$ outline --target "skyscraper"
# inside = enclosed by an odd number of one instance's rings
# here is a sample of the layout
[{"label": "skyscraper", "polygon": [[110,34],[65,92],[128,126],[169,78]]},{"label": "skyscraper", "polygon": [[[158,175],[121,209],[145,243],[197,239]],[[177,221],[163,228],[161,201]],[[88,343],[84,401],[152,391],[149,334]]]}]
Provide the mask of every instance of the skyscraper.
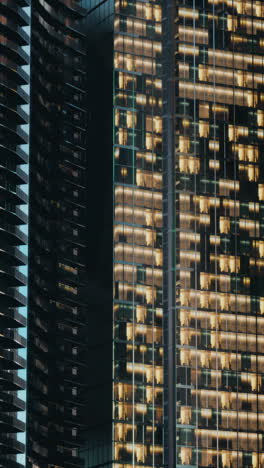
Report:
[{"label": "skyscraper", "polygon": [[22,166],[28,163],[27,143],[28,139],[27,131],[22,127],[28,123],[28,115],[25,109],[29,99],[25,88],[28,82],[28,76],[24,69],[29,60],[25,47],[30,41],[25,29],[29,22],[29,18],[24,8],[28,5],[28,0],[2,0],[0,4],[0,105],[1,109],[0,120],[0,209],[1,213],[0,230],[0,273],[1,283],[0,308],[0,362],[0,465],[4,468],[16,468],[21,466],[17,461],[17,456],[22,455],[25,449],[24,444],[19,440],[19,434],[23,436],[25,425],[20,415],[25,409],[24,393],[25,383],[18,373],[25,367],[25,360],[20,354],[20,350],[24,348],[26,344],[25,337],[17,331],[27,325],[23,307],[26,305],[26,299],[19,289],[26,285],[26,275],[20,270],[27,262],[26,252],[27,236],[24,231],[24,227],[27,223],[27,216],[24,209],[27,203],[27,196],[24,190],[27,180],[27,175]]},{"label": "skyscraper", "polygon": [[114,441],[113,457],[117,466],[142,464],[149,467],[162,465],[163,457],[163,444],[162,431],[163,413],[162,409],[163,395],[163,356],[162,269],[163,263],[162,240],[162,85],[161,2],[151,3],[117,3],[115,11],[114,31],[115,69],[114,94],[115,116],[114,165],[114,285],[115,289],[114,302],[114,389],[113,393]]},{"label": "skyscraper", "polygon": [[[264,258],[264,181],[263,170],[264,106],[264,1],[243,0],[141,1],[136,0],[32,0],[31,63],[30,208],[27,436],[27,465],[36,468],[113,465],[117,468],[145,467],[194,468],[264,468],[263,426],[264,372],[262,345],[264,338],[264,294],[262,290]],[[16,289],[26,281],[17,268],[27,260],[15,247],[27,239],[16,226],[28,220],[16,206],[27,202],[25,194],[11,185],[26,183],[26,176],[17,166],[28,160],[19,147],[27,141],[20,127],[28,120],[20,107],[27,99],[20,87],[28,78],[18,66],[28,62],[22,47],[28,38],[14,23],[25,25],[29,21],[21,8],[28,2],[1,1],[2,56],[3,148],[2,306],[3,335],[1,339],[2,429],[0,464],[16,468],[16,454],[24,450],[15,437],[5,436],[24,430],[24,425],[11,416],[24,406],[11,392],[24,387],[14,371],[25,363],[11,350],[26,343],[12,331],[26,322],[14,308],[26,302]]]},{"label": "skyscraper", "polygon": [[263,2],[233,2],[210,0],[201,2],[166,2],[162,6],[157,2],[119,2],[90,3],[88,29],[94,28],[94,43],[98,43],[111,30],[113,34],[114,69],[114,208],[113,393],[112,416],[108,426],[108,438],[102,438],[103,430],[100,426],[88,436],[87,466],[112,463],[117,466],[152,465],[203,467],[260,467],[264,465],[262,422],[263,382],[262,357],[263,294],[261,288],[263,277],[263,228],[262,224],[263,184],[262,168],[263,134]]},{"label": "skyscraper", "polygon": [[233,467],[262,467],[264,463],[262,422],[263,418],[263,357],[262,353],[263,331],[263,203],[263,48],[264,2],[234,2],[211,0],[204,2],[167,2],[164,17],[164,35],[173,48],[166,56],[164,65],[165,85],[165,150],[166,174],[164,186],[165,205],[164,256],[168,257],[165,266],[164,300],[166,319],[164,341],[166,357],[165,384],[167,392],[165,410],[165,460],[170,466]]},{"label": "skyscraper", "polygon": [[[132,2],[116,2],[115,9],[112,2],[96,3],[84,2],[87,9],[86,30],[88,35],[89,57],[94,56],[91,74],[99,77],[105,67],[104,80],[113,80],[112,87],[114,113],[113,120],[113,142],[103,155],[97,146],[97,154],[104,162],[113,153],[113,314],[110,307],[101,312],[103,331],[96,315],[89,317],[88,326],[93,329],[95,348],[87,358],[96,362],[104,374],[90,373],[90,386],[86,403],[88,432],[86,437],[87,450],[84,454],[87,466],[115,463],[115,467],[158,466],[163,463],[163,352],[162,271],[163,260],[162,243],[162,62],[161,26],[162,14],[160,2]],[[100,79],[95,78],[92,89],[95,95],[100,93]],[[89,98],[88,105],[91,115],[91,126],[97,110],[89,107]],[[102,121],[105,114],[104,107],[98,106]],[[97,350],[104,345],[105,353],[101,356]],[[108,74],[110,56],[112,60]],[[103,412],[100,408],[103,399]],[[112,177],[109,171],[108,178]]]},{"label": "skyscraper", "polygon": [[81,329],[85,320],[84,307],[81,291],[85,277],[86,219],[86,122],[85,59],[83,37],[79,30],[77,21],[84,13],[76,1],[60,0],[50,1],[32,0],[31,5],[31,128],[30,151],[31,155],[30,174],[30,190],[29,301],[28,358],[27,466],[46,467],[50,466],[70,467],[79,465],[78,448],[80,444],[82,375],[84,364],[81,354]]}]

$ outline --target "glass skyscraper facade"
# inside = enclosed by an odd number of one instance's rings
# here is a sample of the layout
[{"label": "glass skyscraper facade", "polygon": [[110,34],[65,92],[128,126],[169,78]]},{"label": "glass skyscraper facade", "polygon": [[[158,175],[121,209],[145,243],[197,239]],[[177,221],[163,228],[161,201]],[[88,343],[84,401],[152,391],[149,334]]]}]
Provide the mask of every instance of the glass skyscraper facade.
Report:
[{"label": "glass skyscraper facade", "polygon": [[[263,312],[262,283],[262,216],[263,186],[261,165],[263,114],[263,2],[224,2],[211,0],[202,2],[116,2],[112,10],[114,90],[114,217],[114,231],[113,400],[113,423],[111,460],[118,466],[151,465],[202,467],[260,467],[264,464],[262,442],[262,316]],[[89,14],[94,17],[93,24],[102,25],[104,18],[111,17],[105,8],[92,2]],[[96,457],[87,464],[98,464]]]},{"label": "glass skyscraper facade", "polygon": [[165,459],[175,466],[210,467],[264,467],[263,426],[263,355],[262,350],[264,318],[263,277],[263,135],[263,59],[263,27],[264,3],[210,0],[203,2],[167,2],[167,17],[164,21],[165,35],[173,44],[173,55],[165,57],[165,66],[169,72],[171,81],[166,83],[167,132],[164,136],[170,146],[163,159],[169,155],[164,193],[168,200],[166,211],[171,220],[166,235],[166,243],[170,280],[167,291],[166,333],[169,337],[168,362],[175,363],[174,387],[169,375],[166,382],[170,405],[166,407],[167,428],[172,428],[172,433],[166,435],[168,453]]},{"label": "glass skyscraper facade", "polygon": [[141,465],[150,467],[162,465],[163,457],[162,435],[163,358],[162,267],[163,263],[162,242],[162,92],[161,57],[162,53],[161,34],[161,1],[144,3],[135,1],[130,2],[118,1],[115,5],[114,34],[114,199],[114,314],[113,322],[114,334],[113,411],[113,458],[116,467]]},{"label": "glass skyscraper facade", "polygon": [[138,465],[161,466],[163,457],[162,434],[163,359],[162,300],[162,139],[161,22],[162,17],[161,2],[126,2],[120,1],[115,4],[114,37],[114,129],[114,313],[114,339],[113,410],[114,429],[113,444],[113,458],[117,467]]},{"label": "glass skyscraper facade", "polygon": [[[87,415],[88,432],[86,437],[87,449],[85,457],[87,466],[114,465],[118,468],[125,467],[162,465],[163,455],[163,325],[162,302],[162,268],[163,264],[162,243],[162,66],[161,22],[162,18],[161,3],[123,2],[99,2],[83,1],[88,14],[84,26],[88,36],[89,61],[93,55],[92,73],[96,76],[91,87],[95,95],[100,94],[102,84],[99,78],[105,68],[105,79],[112,81],[111,100],[109,104],[113,110],[113,135],[106,156],[102,157],[97,140],[96,157],[101,158],[103,163],[113,154],[113,178],[109,192],[113,197],[112,211],[113,251],[113,272],[110,278],[113,283],[113,314],[110,303],[107,310],[100,309],[101,324],[90,314],[87,324],[88,328],[92,328],[97,336],[97,349],[88,354],[88,360],[95,360],[106,376],[94,374],[93,384],[96,391],[88,390]],[[102,413],[100,407],[92,417],[94,401],[105,400],[101,403],[108,408]],[[97,111],[92,108],[91,127]],[[101,121],[105,118],[102,114],[100,100],[99,111]],[[102,359],[98,348],[105,351]],[[111,166],[107,178],[112,177]],[[109,124],[112,120],[107,113]],[[110,369],[110,386],[108,373]]]}]

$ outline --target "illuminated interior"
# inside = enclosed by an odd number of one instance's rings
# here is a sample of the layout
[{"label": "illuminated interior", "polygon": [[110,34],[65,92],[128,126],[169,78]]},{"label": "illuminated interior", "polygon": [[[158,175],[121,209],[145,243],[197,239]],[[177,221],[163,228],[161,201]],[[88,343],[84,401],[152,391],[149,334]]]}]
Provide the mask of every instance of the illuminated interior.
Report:
[{"label": "illuminated interior", "polygon": [[161,2],[120,1],[115,3],[114,44],[115,87],[114,94],[115,104],[114,189],[114,355],[113,450],[114,466],[129,468],[138,464],[148,467],[162,464],[163,456],[162,436],[163,368],[162,287],[162,267],[163,263],[162,242],[162,158],[161,149],[162,143],[161,28]]},{"label": "illuminated interior", "polygon": [[264,192],[262,162],[261,158],[264,122],[263,105],[263,63],[264,2],[241,0],[206,0],[203,7],[201,2],[186,1],[183,6],[176,6],[176,84],[175,103],[177,119],[176,140],[176,172],[177,190],[175,194],[176,220],[176,311],[177,396],[176,407],[177,466],[236,468],[245,467],[264,468],[264,449],[262,439],[264,411],[263,387],[264,359],[262,352],[264,341],[263,263],[264,249],[263,234]]},{"label": "illuminated interior", "polygon": [[[264,262],[264,180],[262,164],[264,133],[264,54],[264,2],[247,0],[161,1],[116,0],[114,18],[114,91],[113,134],[114,144],[113,295],[113,384],[111,458],[115,468],[174,466],[178,468],[264,468],[264,448],[262,438],[264,418],[264,294],[263,290]],[[99,466],[99,454],[91,466]]]}]

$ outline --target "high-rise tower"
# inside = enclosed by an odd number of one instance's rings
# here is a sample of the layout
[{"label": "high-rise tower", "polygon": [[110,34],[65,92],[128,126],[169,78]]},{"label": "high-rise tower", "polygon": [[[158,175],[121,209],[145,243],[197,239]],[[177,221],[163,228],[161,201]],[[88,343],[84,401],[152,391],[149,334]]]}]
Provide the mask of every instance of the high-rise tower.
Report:
[{"label": "high-rise tower", "polygon": [[0,466],[4,468],[15,468],[20,467],[17,456],[23,454],[25,449],[24,444],[18,440],[18,435],[25,431],[25,425],[19,415],[25,408],[25,402],[18,392],[25,388],[25,382],[18,374],[25,366],[25,359],[20,355],[20,351],[26,344],[26,339],[17,331],[26,326],[26,321],[22,307],[26,305],[26,299],[19,288],[26,285],[26,276],[19,270],[27,263],[26,253],[27,237],[22,227],[28,223],[24,208],[27,203],[27,196],[21,186],[27,184],[27,175],[20,166],[28,163],[28,157],[26,144],[28,139],[27,132],[21,127],[28,123],[28,116],[23,107],[28,103],[28,95],[24,88],[28,81],[28,76],[24,69],[29,60],[25,47],[29,42],[29,38],[25,28],[29,23],[29,18],[24,8],[30,3],[26,0],[2,0],[0,4],[0,120],[0,210],[1,214],[0,227],[0,309],[0,458]]},{"label": "high-rise tower", "polygon": [[162,80],[161,59],[162,55],[161,32],[161,22],[162,18],[161,1],[144,3],[135,1],[129,3],[120,1],[115,4],[114,38],[114,67],[115,71],[114,90],[115,133],[114,148],[114,306],[113,325],[114,329],[113,418],[113,458],[118,467],[125,463],[128,467],[140,464],[148,467],[161,465],[163,460],[163,440],[162,433],[163,411],[163,346],[162,275],[163,258],[162,247]]},{"label": "high-rise tower", "polygon": [[[101,153],[97,144],[97,157],[102,159],[102,166],[113,156],[113,180],[112,184],[113,206],[113,313],[111,305],[100,309],[102,328],[96,315],[89,317],[88,327],[94,330],[88,345],[95,344],[87,359],[97,364],[104,371],[91,373],[90,388],[87,398],[87,422],[88,426],[86,463],[91,466],[114,463],[116,467],[141,465],[149,467],[162,465],[163,456],[162,424],[163,420],[162,406],[163,402],[162,289],[162,138],[161,23],[162,15],[160,2],[129,2],[117,1],[114,8],[112,2],[84,2],[87,9],[86,31],[88,35],[89,57],[94,56],[93,65],[89,73],[99,77],[105,68],[105,80],[114,80],[108,92],[114,99],[106,104],[114,108],[112,144]],[[111,119],[104,103],[90,108],[88,96],[88,106],[92,116],[91,126],[98,111],[102,119]],[[92,88],[95,95],[100,94],[101,78],[95,78]],[[112,171],[108,171],[108,179],[112,177]],[[99,185],[98,192],[106,189]],[[103,400],[103,413],[100,401]],[[98,405],[98,411],[92,409]]]},{"label": "high-rise tower", "polygon": [[[32,21],[30,214],[28,408],[28,465],[43,468],[80,466],[82,456],[87,467],[110,466],[121,468],[165,466],[171,468],[264,468],[263,426],[264,414],[264,357],[261,349],[264,338],[264,294],[262,290],[264,259],[264,178],[263,174],[264,104],[264,2],[247,0],[146,0],[32,0]],[[12,83],[7,92],[15,109],[9,107],[4,93],[3,146],[5,180],[21,183],[27,180],[8,166],[11,160],[18,164],[26,158],[18,147],[25,139],[18,126],[26,121],[19,110],[25,96]],[[18,326],[22,319],[10,308],[19,305],[14,287],[24,283],[9,283],[11,267],[22,257],[7,242],[23,242],[21,231],[9,225],[24,217],[4,204],[3,295],[8,306],[1,320],[10,315],[20,318],[5,327]],[[3,63],[3,88],[15,76],[17,85],[25,82],[24,74],[8,61],[24,54],[11,47],[11,32],[0,44],[9,54]],[[13,205],[26,199],[23,194],[5,185],[2,192]],[[14,2],[2,1],[0,9],[15,14]],[[2,341],[10,350],[9,334],[15,344],[13,331],[8,331]],[[25,36],[13,28],[18,44],[24,44]],[[7,366],[15,365],[5,350]],[[11,16],[1,29],[9,31]]]},{"label": "high-rise tower", "polygon": [[28,390],[28,432],[27,453],[28,465],[43,468],[50,466],[69,468],[81,464],[78,455],[82,409],[80,393],[84,363],[81,356],[81,330],[85,317],[81,290],[85,280],[84,270],[86,241],[84,227],[86,223],[86,146],[85,75],[83,37],[76,25],[83,12],[78,2],[65,0],[33,0],[31,6],[32,31],[31,52],[31,86],[32,90],[31,111],[31,131],[30,148],[31,154],[30,177],[30,224],[29,279]]},{"label": "high-rise tower", "polygon": [[119,0],[115,2],[88,2],[89,28],[94,28],[97,37],[103,37],[110,25],[113,34],[114,108],[114,206],[113,229],[114,237],[113,362],[107,361],[113,368],[113,409],[107,445],[110,451],[95,448],[102,434],[98,428],[90,439],[93,450],[88,451],[87,464],[91,466],[112,461],[117,466],[150,465],[229,468],[246,467],[261,468],[264,464],[262,423],[263,385],[262,355],[263,327],[263,235],[262,217],[264,195],[263,164],[263,54],[264,2],[206,0],[162,3]]},{"label": "high-rise tower", "polygon": [[264,318],[263,277],[264,233],[263,218],[264,202],[263,154],[264,98],[263,87],[264,41],[264,2],[208,0],[204,1],[166,2],[164,13],[164,36],[169,47],[164,58],[165,109],[164,156],[167,171],[164,185],[166,226],[164,252],[167,257],[166,273],[164,286],[166,323],[165,330],[166,377],[165,384],[167,390],[165,410],[165,461],[171,468],[176,466],[237,468],[248,467],[264,467],[263,427],[264,408],[263,383],[264,359],[262,350]]}]

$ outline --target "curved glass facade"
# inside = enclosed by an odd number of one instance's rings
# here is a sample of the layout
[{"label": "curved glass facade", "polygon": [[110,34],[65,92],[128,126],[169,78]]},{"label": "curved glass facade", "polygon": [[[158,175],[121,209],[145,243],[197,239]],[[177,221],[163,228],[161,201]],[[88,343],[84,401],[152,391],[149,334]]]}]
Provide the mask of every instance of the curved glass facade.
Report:
[{"label": "curved glass facade", "polygon": [[0,6],[0,185],[0,209],[1,213],[0,230],[0,261],[1,265],[0,278],[0,302],[1,306],[0,321],[0,355],[1,361],[0,372],[0,465],[4,468],[17,468],[21,466],[19,461],[25,450],[23,439],[25,425],[20,415],[25,409],[23,392],[25,388],[25,381],[19,374],[25,367],[25,360],[21,355],[21,351],[26,345],[25,333],[20,331],[26,326],[26,319],[24,315],[24,308],[26,304],[26,297],[21,292],[26,284],[26,276],[23,271],[27,262],[26,250],[27,238],[24,227],[27,223],[26,207],[27,203],[27,196],[24,189],[27,183],[27,174],[24,170],[24,166],[28,161],[28,155],[27,148],[28,136],[24,126],[28,124],[28,115],[26,111],[29,98],[27,94],[29,78],[24,68],[29,62],[26,47],[30,41],[25,29],[29,23],[29,18],[25,9],[30,2],[23,0],[2,0]]},{"label": "curved glass facade", "polygon": [[79,465],[78,450],[82,425],[81,376],[85,368],[82,356],[82,344],[81,331],[84,321],[84,305],[81,291],[85,280],[85,252],[86,194],[85,190],[86,176],[86,148],[85,75],[83,37],[76,26],[76,21],[84,14],[77,2],[68,0],[33,0],[31,13],[32,25],[31,60],[31,84],[33,91],[31,102],[31,122],[30,209],[29,292],[28,421],[28,466],[46,467],[51,466],[70,467]]}]

